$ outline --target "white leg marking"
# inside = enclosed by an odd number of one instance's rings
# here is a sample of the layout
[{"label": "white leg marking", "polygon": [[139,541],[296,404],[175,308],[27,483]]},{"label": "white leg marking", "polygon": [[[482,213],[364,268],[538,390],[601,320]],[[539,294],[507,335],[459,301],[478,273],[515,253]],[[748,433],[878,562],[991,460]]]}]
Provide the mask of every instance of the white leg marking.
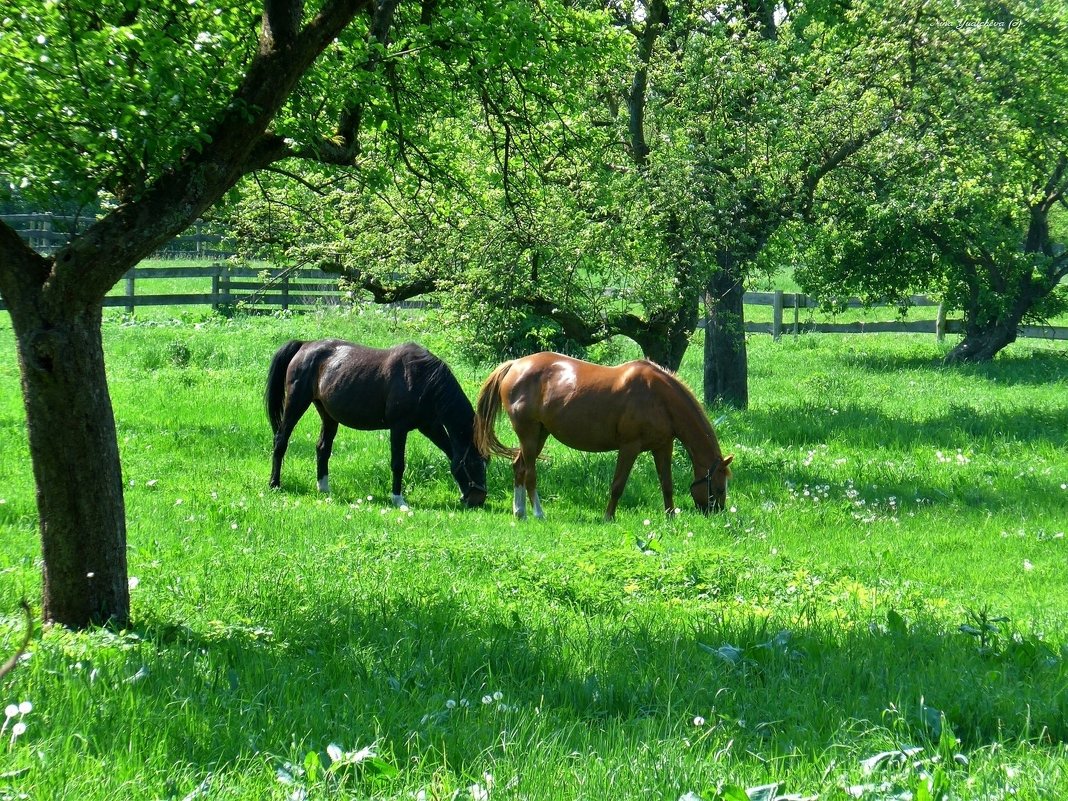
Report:
[{"label": "white leg marking", "polygon": [[325,493],[329,493],[329,483],[328,474],[319,479],[317,483],[319,491]]},{"label": "white leg marking", "polygon": [[535,489],[531,494],[531,498],[534,517],[538,519],[544,519],[545,515],[540,502],[540,498],[538,493]]},{"label": "white leg marking", "polygon": [[521,519],[525,517],[526,513],[526,492],[525,487],[521,486],[514,486],[513,513],[515,517]]},{"label": "white leg marking", "polygon": [[395,494],[391,496],[393,504],[397,507],[398,510],[404,512],[409,511],[408,503],[402,494]]}]

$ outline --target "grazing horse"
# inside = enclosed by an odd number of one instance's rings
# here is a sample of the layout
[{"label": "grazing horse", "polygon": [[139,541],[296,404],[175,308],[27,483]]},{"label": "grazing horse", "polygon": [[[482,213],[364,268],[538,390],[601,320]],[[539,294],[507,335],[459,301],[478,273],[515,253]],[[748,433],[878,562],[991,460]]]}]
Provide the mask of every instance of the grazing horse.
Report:
[{"label": "grazing horse", "polygon": [[[691,458],[695,478],[689,489],[697,508],[704,514],[724,508],[732,455],[724,457],[710,422],[692,392],[667,370],[647,360],[633,361],[614,367],[602,366],[546,351],[501,364],[485,381],[477,398],[476,441],[483,457],[495,453],[511,457],[514,474],[514,515],[524,518],[528,493],[535,517],[544,517],[537,491],[536,461],[549,435],[571,448],[592,452],[619,451],[605,518],[612,519],[638,453],[652,451],[667,511],[673,511],[671,464],[674,440],[679,438]],[[494,432],[495,421],[503,406],[519,439],[519,449],[505,447]]]},{"label": "grazing horse", "polygon": [[329,492],[328,463],[339,424],[362,430],[391,429],[392,502],[401,509],[409,508],[401,490],[408,432],[416,428],[449,457],[451,472],[461,490],[463,505],[480,508],[486,500],[486,465],[473,440],[474,412],[470,402],[448,366],[424,348],[411,342],[386,349],[374,349],[338,339],[307,342],[292,340],[277,350],[269,367],[264,403],[274,434],[273,457],[270,487],[279,487],[281,465],[293,428],[312,404],[322,419],[321,435],[316,448],[318,488],[324,492]]}]

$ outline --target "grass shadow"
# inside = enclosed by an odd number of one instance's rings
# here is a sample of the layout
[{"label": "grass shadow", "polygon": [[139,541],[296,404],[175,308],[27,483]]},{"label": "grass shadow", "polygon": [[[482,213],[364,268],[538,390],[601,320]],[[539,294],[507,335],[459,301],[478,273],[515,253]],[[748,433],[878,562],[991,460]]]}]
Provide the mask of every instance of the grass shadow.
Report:
[{"label": "grass shadow", "polygon": [[977,363],[946,364],[940,356],[935,358],[914,353],[860,352],[844,352],[832,355],[831,360],[849,368],[858,368],[870,373],[897,374],[908,371],[944,372],[956,376],[967,378],[978,378],[1005,386],[1041,386],[1053,383],[1068,381],[1068,351],[1052,351],[1038,350],[1022,354],[1004,352],[992,361]]},{"label": "grass shadow", "polygon": [[[922,745],[933,740],[929,707],[940,711],[968,751],[1016,739],[1062,744],[1068,736],[1068,701],[1062,691],[1067,674],[1062,656],[1035,639],[983,653],[969,637],[922,622],[854,629],[798,624],[779,630],[760,619],[730,623],[697,619],[688,632],[651,614],[603,615],[568,624],[548,606],[471,605],[471,599],[383,586],[383,592],[354,604],[350,599],[285,622],[270,633],[244,622],[224,623],[208,633],[148,617],[139,632],[160,656],[143,699],[162,718],[177,697],[212,698],[192,713],[187,734],[239,725],[254,738],[283,709],[304,748],[321,747],[344,736],[346,748],[381,740],[398,750],[443,750],[460,775],[479,776],[503,728],[533,728],[534,739],[556,730],[553,753],[542,754],[548,765],[572,751],[587,752],[598,735],[636,750],[644,738],[699,737],[695,757],[706,758],[728,739],[738,749],[771,758],[794,752],[826,753],[841,746],[842,732],[885,724],[888,709],[898,717],[894,734]],[[220,752],[218,743],[197,745],[197,758],[209,763],[236,759],[248,749],[243,736]],[[195,670],[176,657],[191,653],[202,655]],[[694,732],[691,722],[697,715],[708,720],[709,731]]]}]

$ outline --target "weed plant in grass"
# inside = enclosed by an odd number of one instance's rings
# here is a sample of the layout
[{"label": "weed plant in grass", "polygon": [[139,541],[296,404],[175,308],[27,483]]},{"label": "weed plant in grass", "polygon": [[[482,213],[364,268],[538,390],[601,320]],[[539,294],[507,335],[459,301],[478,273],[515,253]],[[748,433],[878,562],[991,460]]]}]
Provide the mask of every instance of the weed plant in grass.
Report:
[{"label": "weed plant in grass", "polygon": [[[260,401],[269,357],[288,338],[346,337],[377,346],[415,338],[449,361],[471,396],[492,365],[467,363],[431,317],[369,313],[106,323],[105,340],[126,483],[134,629],[123,632],[39,632],[28,659],[2,682],[0,704],[15,704],[0,737],[0,798],[470,799],[739,798],[902,799],[1050,799],[1068,795],[1068,654],[1065,532],[1068,520],[1068,354],[1063,347],[1020,343],[988,366],[945,369],[931,336],[751,338],[751,410],[713,410],[721,442],[737,459],[727,512],[707,519],[689,509],[665,518],[650,458],[640,459],[614,524],[600,521],[615,459],[549,445],[540,476],[548,520],[512,520],[510,468],[492,461],[488,509],[461,512],[447,465],[432,445],[413,435],[406,478],[410,513],[389,504],[388,436],[342,429],[335,446],[330,497],[315,492],[315,415],[306,416],[294,434],[278,492],[267,490],[271,434]],[[40,566],[32,483],[10,326],[0,327],[0,644],[12,649],[19,638],[18,596],[38,597]],[[699,342],[683,365],[682,378],[699,388]],[[686,457],[678,453],[676,483],[688,482]]]}]

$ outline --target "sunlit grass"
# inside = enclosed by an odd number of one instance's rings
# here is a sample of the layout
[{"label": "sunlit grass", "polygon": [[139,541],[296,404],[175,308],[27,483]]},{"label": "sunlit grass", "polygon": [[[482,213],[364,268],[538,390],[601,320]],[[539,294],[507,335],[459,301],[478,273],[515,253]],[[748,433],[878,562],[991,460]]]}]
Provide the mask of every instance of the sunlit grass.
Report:
[{"label": "sunlit grass", "polygon": [[[512,521],[509,467],[493,460],[487,510],[461,512],[445,460],[419,436],[411,437],[406,485],[412,512],[400,513],[388,502],[388,438],[379,432],[340,432],[332,465],[332,496],[315,492],[316,414],[300,422],[285,462],[280,493],[267,490],[270,436],[260,397],[269,356],[286,339],[339,336],[379,345],[415,338],[448,359],[472,396],[491,365],[467,364],[449,345],[446,330],[418,315],[362,314],[107,323],[105,334],[126,486],[134,629],[126,633],[44,631],[27,661],[4,680],[0,705],[31,703],[0,735],[0,798],[384,798],[413,799],[732,798],[732,789],[777,784],[780,795],[899,800],[942,781],[956,799],[1048,799],[1068,793],[1067,637],[1068,355],[1062,346],[1017,344],[990,366],[943,369],[933,336],[750,338],[751,410],[713,410],[722,444],[737,457],[727,513],[706,520],[687,507],[673,519],[663,517],[651,459],[640,459],[614,524],[601,522],[614,460],[550,445],[539,474],[548,520]],[[18,596],[39,597],[39,554],[33,493],[10,329],[3,318],[0,333],[0,586],[8,648],[19,639]],[[688,353],[681,376],[699,389],[699,342]],[[675,472],[682,506],[689,464],[679,452]],[[906,760],[872,757],[909,746],[923,748]]]}]

